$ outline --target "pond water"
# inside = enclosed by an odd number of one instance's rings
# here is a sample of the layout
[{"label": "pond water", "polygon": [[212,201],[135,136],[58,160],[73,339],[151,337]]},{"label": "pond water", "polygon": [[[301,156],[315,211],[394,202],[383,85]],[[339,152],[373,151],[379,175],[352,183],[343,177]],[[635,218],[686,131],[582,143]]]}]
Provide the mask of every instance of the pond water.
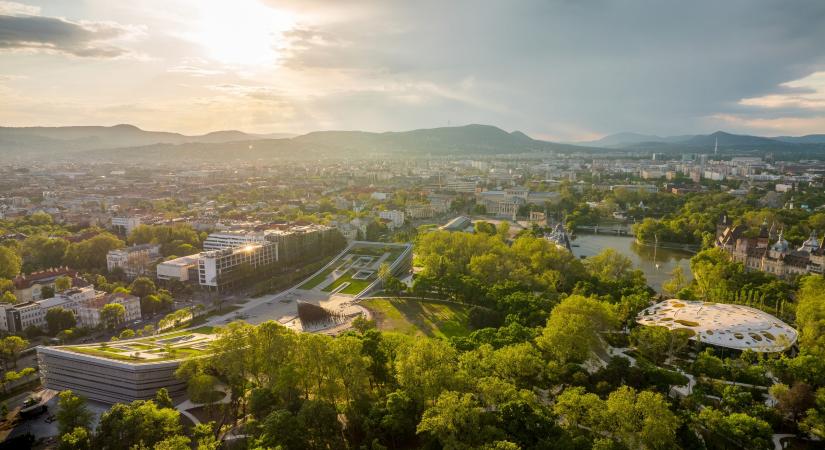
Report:
[{"label": "pond water", "polygon": [[572,242],[573,255],[589,257],[597,254],[606,248],[612,248],[631,259],[637,269],[641,269],[645,276],[649,285],[659,292],[662,292],[662,284],[671,278],[670,272],[677,266],[681,266],[687,279],[693,279],[688,262],[693,255],[689,252],[678,250],[658,248],[655,252],[653,246],[646,246],[637,244],[634,237],[603,234],[578,234]]}]

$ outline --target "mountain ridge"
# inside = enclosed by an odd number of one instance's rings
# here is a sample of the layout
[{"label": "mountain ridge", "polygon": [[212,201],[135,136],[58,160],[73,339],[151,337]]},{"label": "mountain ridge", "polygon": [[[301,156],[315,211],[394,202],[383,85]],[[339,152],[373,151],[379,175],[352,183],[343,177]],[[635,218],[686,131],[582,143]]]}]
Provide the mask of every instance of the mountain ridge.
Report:
[{"label": "mountain ridge", "polygon": [[752,135],[731,133],[720,130],[707,134],[701,134],[666,136],[649,135],[631,132],[622,132],[608,135],[598,140],[577,142],[574,144],[581,145],[592,145],[615,149],[653,151],[657,149],[663,151],[694,150],[702,148],[713,150],[718,143],[719,148],[738,150],[755,149],[770,147],[776,150],[783,150],[804,149],[809,145],[819,148],[825,143],[825,134],[818,134],[795,137],[791,136],[767,137]]},{"label": "mountain ridge", "polygon": [[[38,153],[47,153],[58,147],[69,152],[78,152],[111,148],[151,145],[163,143],[168,144],[179,144],[193,142],[214,143],[271,138],[275,135],[259,135],[246,133],[236,130],[221,130],[199,135],[186,135],[174,132],[144,130],[132,124],[118,124],[111,126],[21,127],[0,127],[0,149],[11,147],[19,151],[28,151]],[[282,134],[284,138],[292,135]]]},{"label": "mountain ridge", "polygon": [[299,135],[277,134],[250,134],[235,130],[222,130],[191,136],[173,132],[145,131],[129,123],[110,126],[46,127],[0,127],[0,155],[14,159],[35,158],[116,159],[120,160],[149,159],[157,160],[194,159],[223,160],[230,154],[234,158],[304,158],[327,157],[354,158],[377,155],[398,156],[448,156],[521,154],[555,152],[605,153],[615,151],[650,152],[712,152],[717,143],[720,150],[746,152],[775,150],[806,155],[815,152],[825,152],[825,135],[775,138],[735,134],[719,131],[708,134],[661,136],[632,133],[619,133],[594,141],[575,143],[560,143],[534,139],[520,131],[507,131],[492,125],[476,124],[448,127],[422,128],[404,131],[373,132],[354,130],[321,130]]}]

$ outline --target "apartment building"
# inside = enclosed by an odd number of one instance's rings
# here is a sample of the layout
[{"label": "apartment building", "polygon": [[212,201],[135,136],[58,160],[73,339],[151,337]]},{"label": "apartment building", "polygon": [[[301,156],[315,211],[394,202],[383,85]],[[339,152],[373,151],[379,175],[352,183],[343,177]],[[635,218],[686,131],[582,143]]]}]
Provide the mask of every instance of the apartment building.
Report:
[{"label": "apartment building", "polygon": [[105,306],[111,303],[121,304],[125,309],[125,313],[124,322],[129,322],[141,319],[141,314],[140,299],[136,296],[123,293],[111,293],[97,296],[93,298],[85,300],[78,304],[77,309],[78,322],[80,326],[91,328],[101,325],[101,312]]},{"label": "apartment building", "polygon": [[433,207],[429,204],[422,203],[418,202],[408,202],[405,207],[405,212],[408,217],[412,219],[416,219],[431,218],[435,216],[435,211]]},{"label": "apartment building", "polygon": [[67,277],[72,278],[74,286],[85,284],[85,281],[77,277],[77,272],[66,267],[59,267],[31,273],[19,275],[12,280],[15,287],[15,295],[19,302],[26,302],[42,300],[42,288],[49,287],[54,289],[56,280],[61,277]]},{"label": "apartment building", "polygon": [[[12,333],[19,333],[31,326],[43,329],[47,327],[46,316],[49,310],[56,308],[60,308],[72,311],[76,317],[78,326],[91,328],[99,324],[99,311],[106,304],[114,302],[123,304],[127,311],[126,320],[136,320],[140,318],[141,314],[139,298],[126,294],[108,294],[95,290],[93,286],[77,287],[58,293],[52,298],[9,305],[0,304],[0,329]],[[96,315],[93,310],[98,310]]]},{"label": "apartment building", "polygon": [[284,229],[273,229],[257,232],[235,232],[213,233],[207,240],[210,244],[204,244],[205,252],[159,263],[156,269],[158,279],[197,283],[204,288],[212,290],[219,290],[229,287],[249,275],[248,270],[254,270],[273,264],[290,265],[313,256],[330,253],[344,244],[344,238],[336,228],[320,225],[311,224],[291,227]]},{"label": "apartment building", "polygon": [[290,265],[306,259],[308,255],[328,254],[343,248],[344,242],[343,236],[336,228],[324,225],[311,224],[307,225],[293,226],[283,230],[271,230],[267,232],[267,241],[278,243],[278,261],[286,265]]},{"label": "apartment building", "polygon": [[260,244],[266,241],[266,231],[224,231],[220,232],[211,233],[203,243],[203,249],[207,251],[215,250],[219,250],[238,247],[253,244]]},{"label": "apartment building", "polygon": [[45,313],[37,302],[31,302],[19,303],[12,305],[0,304],[0,309],[4,320],[0,321],[0,326],[4,326],[4,331],[11,333],[20,333],[30,326],[41,327],[45,324]]},{"label": "apartment building", "polygon": [[378,216],[382,219],[388,220],[391,224],[393,228],[398,228],[404,225],[405,221],[405,214],[403,211],[395,210],[390,210],[388,211],[380,211]]},{"label": "apartment building", "polygon": [[472,180],[468,181],[462,180],[448,180],[444,187],[445,190],[450,191],[464,193],[476,193],[477,181]]},{"label": "apartment building", "polygon": [[110,272],[117,268],[122,269],[128,279],[133,279],[137,277],[147,275],[150,271],[151,265],[161,258],[160,249],[160,245],[146,244],[142,244],[119,249],[112,250],[107,253],[107,267]]}]

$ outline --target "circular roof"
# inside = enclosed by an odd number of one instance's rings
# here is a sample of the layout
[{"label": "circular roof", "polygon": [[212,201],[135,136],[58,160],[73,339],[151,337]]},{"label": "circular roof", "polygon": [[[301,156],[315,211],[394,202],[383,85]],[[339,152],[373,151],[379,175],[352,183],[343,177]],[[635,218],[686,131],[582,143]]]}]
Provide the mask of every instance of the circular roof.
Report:
[{"label": "circular roof", "polygon": [[797,331],[777,318],[760,310],[740,305],[671,299],[656,304],[640,312],[637,317],[637,323],[650,326],[662,326],[672,330],[679,329],[687,329],[693,332],[691,339],[717,346],[741,350],[749,349],[758,352],[780,352],[791,346],[797,340]]}]

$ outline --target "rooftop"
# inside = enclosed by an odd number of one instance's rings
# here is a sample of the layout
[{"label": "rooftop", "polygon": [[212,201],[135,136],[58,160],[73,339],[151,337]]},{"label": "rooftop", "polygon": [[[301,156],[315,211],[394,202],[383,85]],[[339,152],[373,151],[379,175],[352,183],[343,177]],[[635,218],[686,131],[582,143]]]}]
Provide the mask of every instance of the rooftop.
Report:
[{"label": "rooftop", "polygon": [[651,326],[662,326],[671,330],[686,329],[693,332],[691,339],[711,345],[739,350],[750,350],[766,353],[783,351],[793,345],[797,338],[797,331],[772,315],[756,309],[740,305],[671,299],[656,304],[640,312],[636,319],[639,324]]},{"label": "rooftop", "polygon": [[203,326],[193,329],[128,340],[81,345],[76,345],[52,347],[56,349],[107,359],[136,364],[177,360],[206,355],[211,345],[212,341],[218,337],[216,327]]}]

